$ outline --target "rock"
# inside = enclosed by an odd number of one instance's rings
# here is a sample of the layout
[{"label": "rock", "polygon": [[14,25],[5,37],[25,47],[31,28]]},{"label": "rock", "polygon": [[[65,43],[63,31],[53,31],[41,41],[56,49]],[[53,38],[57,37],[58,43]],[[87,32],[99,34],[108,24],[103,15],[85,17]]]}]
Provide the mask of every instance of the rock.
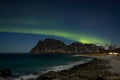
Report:
[{"label": "rock", "polygon": [[40,76],[36,79],[34,80],[47,80],[44,78],[46,77]]},{"label": "rock", "polygon": [[11,69],[4,69],[0,71],[0,76],[11,76]]},{"label": "rock", "polygon": [[[29,80],[36,80],[33,78],[29,78],[31,79],[26,79]],[[24,80],[24,79],[23,78],[23,80]]]},{"label": "rock", "polygon": [[0,76],[2,76],[2,71],[0,71]]},{"label": "rock", "polygon": [[102,78],[104,77],[99,77],[95,79],[98,80],[106,80]]},{"label": "rock", "polygon": [[0,80],[7,80],[2,77],[0,77]]},{"label": "rock", "polygon": [[66,76],[63,76],[59,79],[62,80],[68,80],[70,79]]},{"label": "rock", "polygon": [[57,72],[53,71],[51,71],[47,72],[45,75],[44,73],[44,77],[49,79],[53,79],[57,77]]}]

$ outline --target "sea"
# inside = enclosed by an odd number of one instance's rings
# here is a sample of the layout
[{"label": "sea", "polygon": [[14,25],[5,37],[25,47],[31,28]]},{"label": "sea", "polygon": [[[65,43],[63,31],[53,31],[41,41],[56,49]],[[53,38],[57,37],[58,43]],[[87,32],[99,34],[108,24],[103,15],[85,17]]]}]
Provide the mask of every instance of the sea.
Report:
[{"label": "sea", "polygon": [[90,61],[91,59],[92,58],[81,56],[76,55],[64,54],[51,54],[53,53],[49,54],[38,54],[22,53],[6,53],[2,54],[1,52],[0,57],[0,70],[4,69],[8,68],[6,69],[11,69],[12,73],[17,74],[29,74],[37,72],[44,72],[50,70],[62,70],[66,68],[68,68],[74,65]]}]

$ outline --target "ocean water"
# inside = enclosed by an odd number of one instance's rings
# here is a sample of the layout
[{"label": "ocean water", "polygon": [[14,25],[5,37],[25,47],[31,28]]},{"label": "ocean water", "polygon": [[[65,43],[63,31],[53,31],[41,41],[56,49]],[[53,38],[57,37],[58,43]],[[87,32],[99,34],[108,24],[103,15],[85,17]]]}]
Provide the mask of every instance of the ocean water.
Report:
[{"label": "ocean water", "polygon": [[61,66],[65,65],[72,64],[78,61],[85,61],[85,60],[89,58],[87,57],[76,56],[65,54],[29,54],[25,53],[27,54],[20,53],[22,54],[15,53],[17,54],[12,54],[8,53],[10,54],[0,54],[0,70],[7,68],[11,69],[13,73],[19,73],[23,74],[24,73],[26,74],[35,72],[39,72],[46,71],[53,68],[53,67],[57,66]]}]

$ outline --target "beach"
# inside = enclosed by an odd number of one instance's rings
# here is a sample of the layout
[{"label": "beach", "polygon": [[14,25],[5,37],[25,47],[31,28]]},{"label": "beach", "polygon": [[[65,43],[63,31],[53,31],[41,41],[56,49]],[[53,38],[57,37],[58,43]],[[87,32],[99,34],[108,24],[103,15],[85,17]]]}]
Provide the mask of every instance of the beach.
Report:
[{"label": "beach", "polygon": [[[14,53],[16,54],[0,54],[0,63],[1,63],[0,67],[0,71],[1,73],[0,78],[4,78],[7,79],[9,78],[11,80],[27,80],[32,78],[34,80],[41,75],[50,71],[59,72],[57,71],[69,70],[69,68],[71,68],[77,65],[82,65],[82,64],[90,62],[92,59],[92,58],[80,56],[75,56],[71,54],[70,55],[68,54],[20,54]],[[6,72],[10,74],[9,75],[7,74],[6,76]]]},{"label": "beach", "polygon": [[[47,75],[50,75],[50,78],[52,76],[51,73],[49,74],[47,73],[51,72],[55,73],[55,75],[56,73],[58,77],[55,79],[59,80],[59,76],[62,76],[58,74],[61,74],[61,72],[68,71],[71,69],[74,69],[74,67],[80,65],[84,65],[92,61],[94,59],[90,58],[87,58],[89,59],[85,59],[84,61],[77,61],[77,62],[65,65],[57,66],[53,67],[47,71],[41,73],[37,73],[34,75],[35,74],[26,75],[16,78],[13,79],[16,80],[22,80],[20,79],[27,80],[31,79],[34,80],[43,80],[41,79],[44,75],[48,74]],[[46,79],[45,78],[45,80],[46,80]],[[53,79],[51,79],[51,80],[52,80]]]},{"label": "beach", "polygon": [[[83,56],[90,57],[93,59],[91,60],[87,60],[89,61],[85,63],[83,62],[79,62],[79,61],[73,64],[72,64],[65,66],[58,66],[57,68],[57,66],[50,70],[46,72],[41,74],[39,73],[34,73],[29,75],[25,75],[17,78],[12,78],[9,80],[120,80],[120,63],[119,65],[120,58],[119,56],[105,55],[98,55],[100,56],[95,55],[91,55],[85,54],[87,55],[74,55],[77,56]],[[8,79],[4,79],[2,80],[6,80]]]},{"label": "beach", "polygon": [[[105,55],[98,56],[94,55],[96,56],[92,55],[93,56],[83,55],[86,56],[94,58],[94,60],[88,63],[80,65],[77,65],[72,68],[68,69],[70,70],[65,70],[58,72],[57,71],[57,75],[56,78],[50,79],[53,80],[120,80],[120,64],[119,66],[120,57],[117,56]],[[36,79],[39,80],[39,79],[40,78]],[[83,56],[82,54],[81,56]]]},{"label": "beach", "polygon": [[110,66],[109,67],[108,71],[109,70],[111,74],[112,75],[108,75],[106,78],[106,80],[120,80],[120,56],[106,55],[108,56],[92,56],[98,59],[99,59],[103,60],[101,59],[108,61],[108,62],[106,66]]},{"label": "beach", "polygon": [[106,65],[112,67],[110,68],[110,72],[116,74],[120,74],[120,57],[118,56],[106,55],[108,56],[92,56],[98,59],[103,59],[108,61],[109,63]]}]

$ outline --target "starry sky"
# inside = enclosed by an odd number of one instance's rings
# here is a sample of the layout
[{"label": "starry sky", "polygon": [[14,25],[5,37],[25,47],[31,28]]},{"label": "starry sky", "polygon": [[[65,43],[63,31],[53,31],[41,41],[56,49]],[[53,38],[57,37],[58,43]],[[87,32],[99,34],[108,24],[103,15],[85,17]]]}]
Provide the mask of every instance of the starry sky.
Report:
[{"label": "starry sky", "polygon": [[53,38],[58,39],[63,41],[67,44],[69,44],[72,42],[76,42],[74,41],[85,43],[93,43],[99,45],[104,45],[113,44],[120,45],[120,35],[119,37],[120,31],[120,1],[118,0],[0,0],[0,52],[29,52],[31,48],[32,48],[36,45],[39,40],[43,40],[46,38]]}]

